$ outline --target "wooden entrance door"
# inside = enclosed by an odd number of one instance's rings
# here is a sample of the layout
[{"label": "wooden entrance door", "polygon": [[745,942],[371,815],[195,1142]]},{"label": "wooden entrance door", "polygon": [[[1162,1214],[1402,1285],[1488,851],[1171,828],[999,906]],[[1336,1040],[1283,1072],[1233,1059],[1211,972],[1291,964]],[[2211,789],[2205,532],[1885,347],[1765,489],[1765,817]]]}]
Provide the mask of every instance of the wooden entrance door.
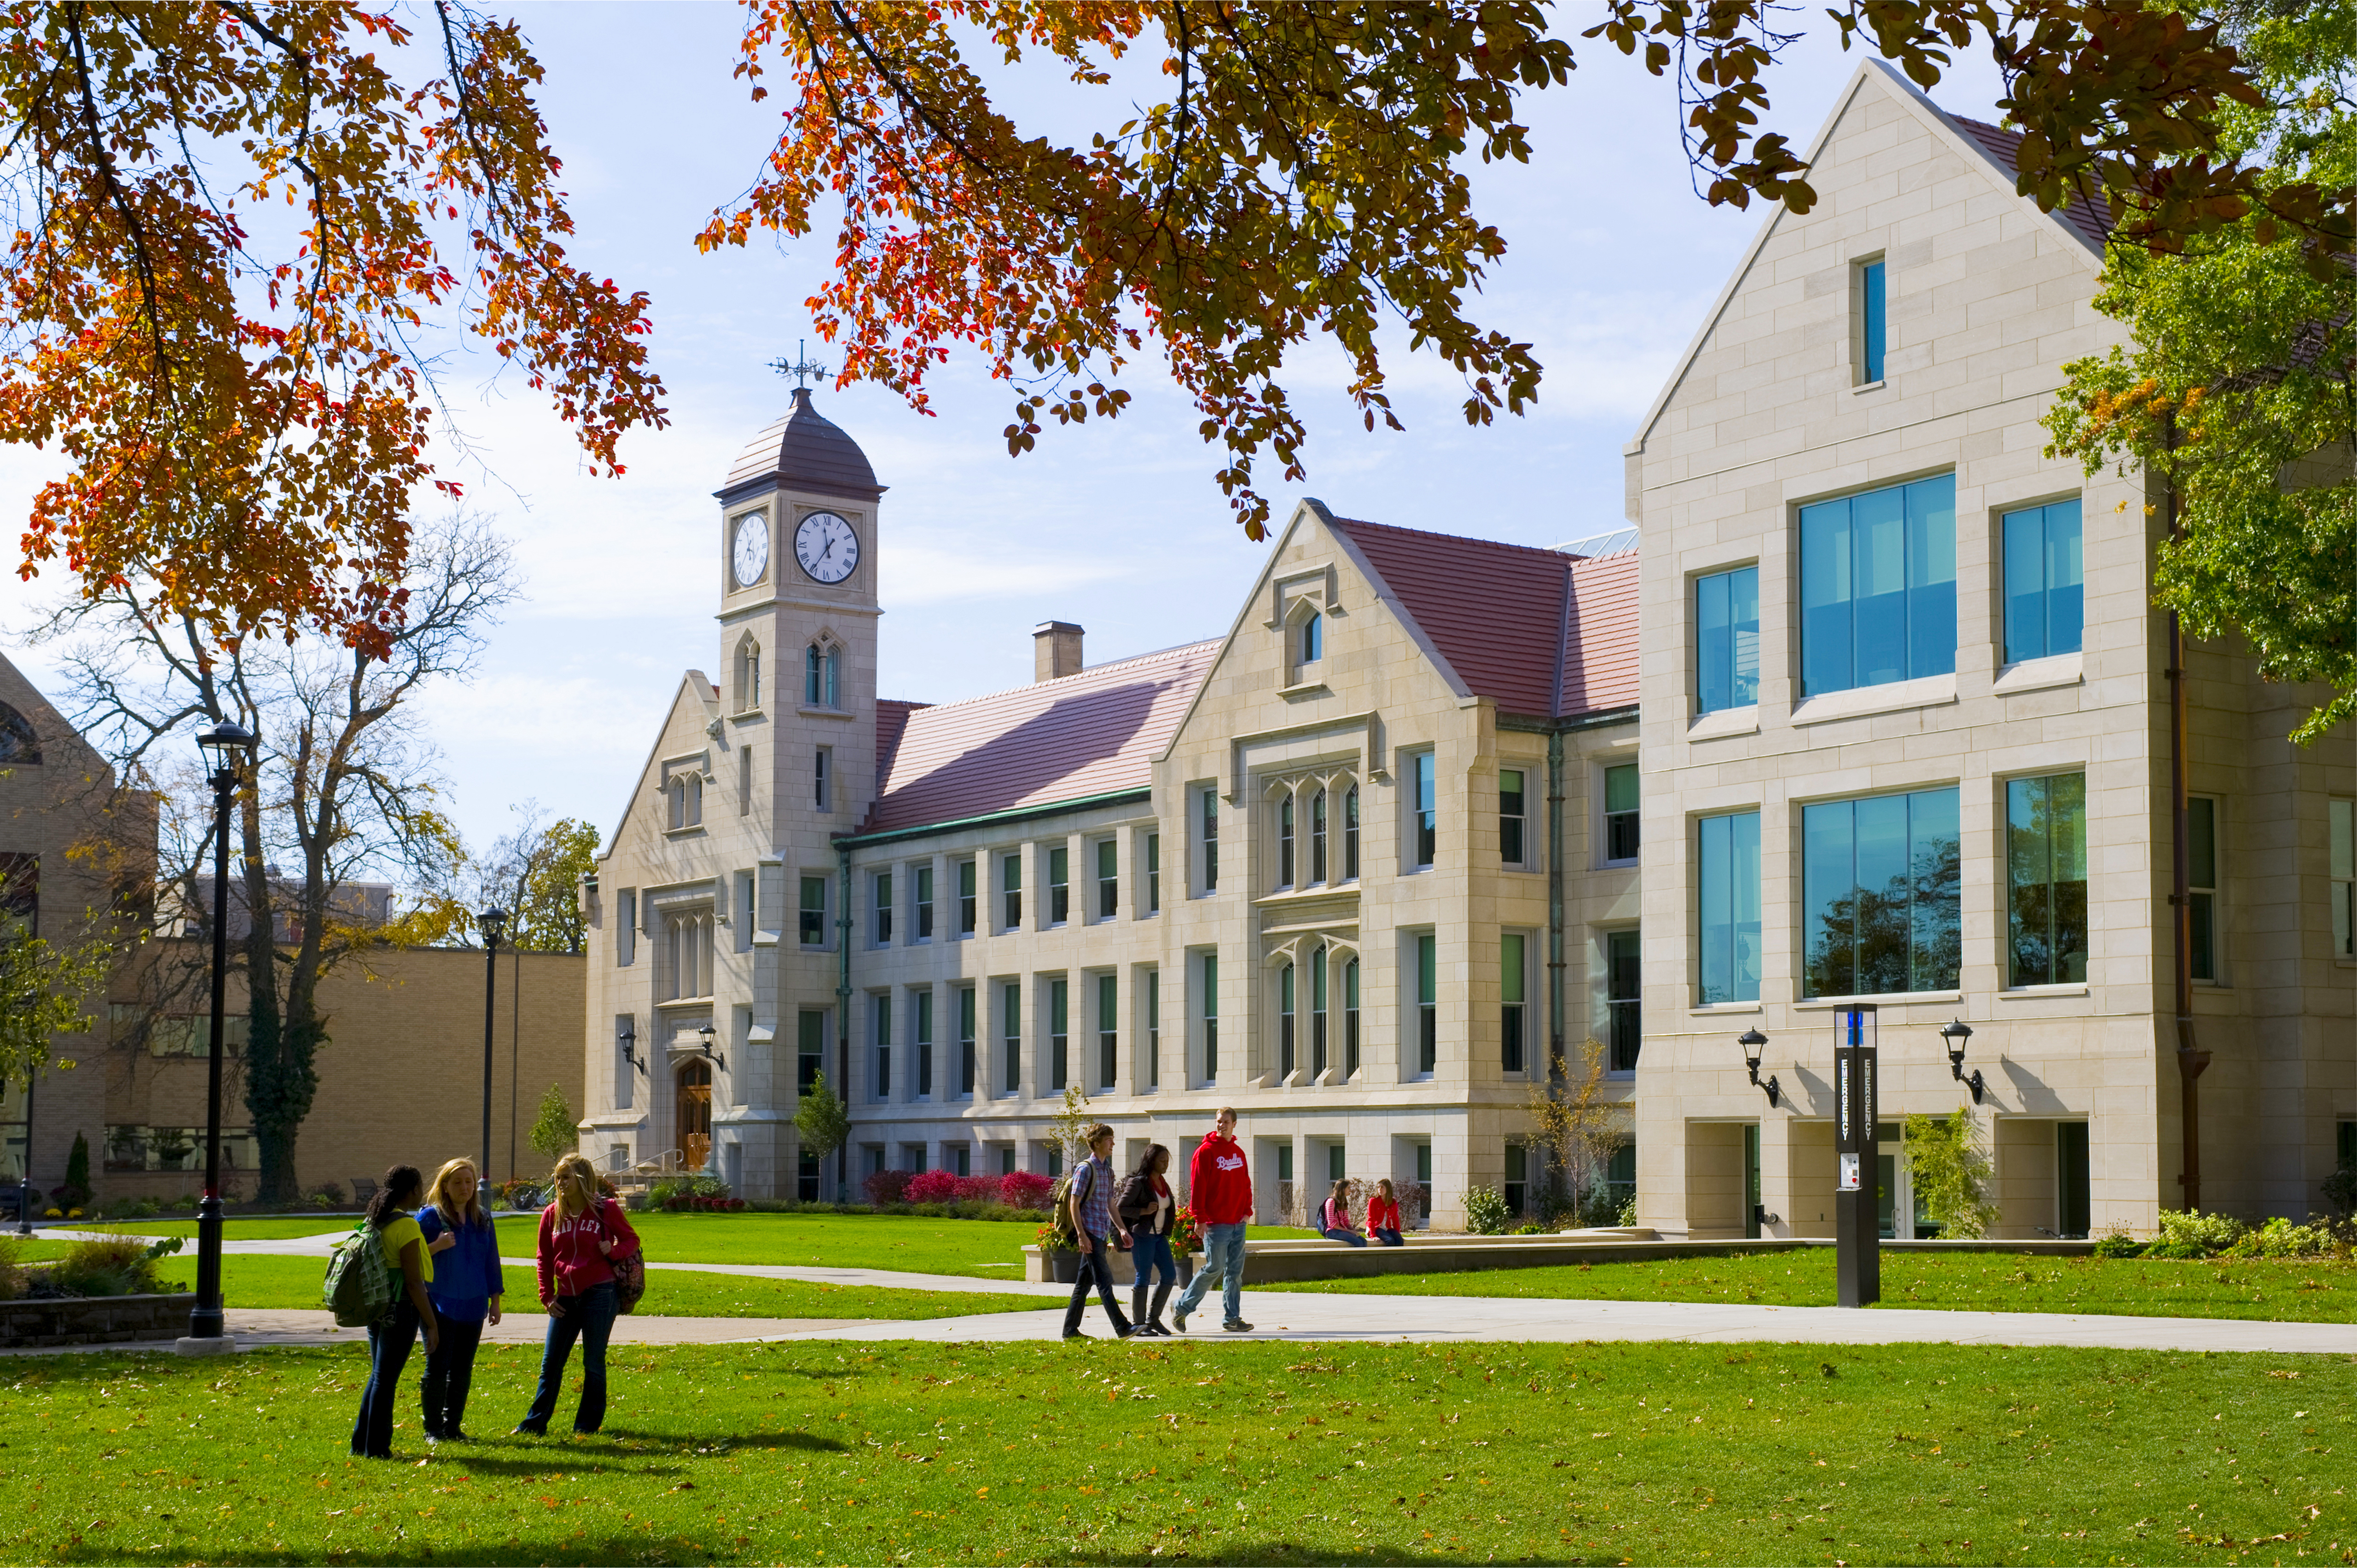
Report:
[{"label": "wooden entrance door", "polygon": [[675,1079],[677,1144],[687,1169],[701,1171],[708,1161],[711,1146],[712,1070],[709,1062],[693,1059],[678,1068]]}]

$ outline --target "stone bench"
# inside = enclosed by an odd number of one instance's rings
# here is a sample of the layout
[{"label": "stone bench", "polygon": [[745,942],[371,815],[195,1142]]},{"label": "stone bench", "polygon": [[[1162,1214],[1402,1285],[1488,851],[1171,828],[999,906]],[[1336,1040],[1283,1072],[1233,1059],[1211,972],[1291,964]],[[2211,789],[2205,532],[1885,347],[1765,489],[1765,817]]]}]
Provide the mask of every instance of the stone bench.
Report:
[{"label": "stone bench", "polygon": [[98,1297],[30,1298],[0,1303],[0,1348],[23,1348],[175,1340],[186,1332],[196,1298],[193,1293]]}]

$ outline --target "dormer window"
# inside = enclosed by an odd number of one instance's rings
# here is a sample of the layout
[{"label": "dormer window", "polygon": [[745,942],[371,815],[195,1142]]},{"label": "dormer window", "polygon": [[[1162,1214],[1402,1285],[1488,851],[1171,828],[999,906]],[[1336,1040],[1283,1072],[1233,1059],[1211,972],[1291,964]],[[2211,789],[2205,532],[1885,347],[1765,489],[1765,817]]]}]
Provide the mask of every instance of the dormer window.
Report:
[{"label": "dormer window", "polygon": [[703,777],[700,765],[691,761],[667,772],[663,786],[667,805],[667,828],[673,832],[701,827]]},{"label": "dormer window", "polygon": [[1318,668],[1323,653],[1324,620],[1319,599],[1304,591],[1290,596],[1276,625],[1281,634],[1282,682],[1288,686],[1312,685],[1318,681]]},{"label": "dormer window", "polygon": [[823,640],[813,642],[806,649],[804,705],[813,707],[841,708],[842,649],[839,644]]}]

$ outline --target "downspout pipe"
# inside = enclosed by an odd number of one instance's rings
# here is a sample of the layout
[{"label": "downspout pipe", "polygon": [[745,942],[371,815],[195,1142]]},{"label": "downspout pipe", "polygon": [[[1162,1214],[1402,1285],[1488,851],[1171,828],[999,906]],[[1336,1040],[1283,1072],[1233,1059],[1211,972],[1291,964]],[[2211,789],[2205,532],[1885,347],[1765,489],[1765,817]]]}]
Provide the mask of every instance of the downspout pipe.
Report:
[{"label": "downspout pipe", "polygon": [[1559,726],[1550,728],[1547,736],[1547,814],[1546,818],[1548,883],[1548,1010],[1550,1043],[1547,1070],[1551,1094],[1565,1072],[1565,907],[1563,854],[1563,732]]},{"label": "downspout pipe", "polygon": [[[852,873],[851,852],[848,846],[838,846],[840,894],[836,927],[838,934],[838,1080],[836,1092],[847,1110],[850,1103],[850,1047],[852,912]],[[847,1173],[848,1137],[837,1151],[837,1201],[848,1189]]]},{"label": "downspout pipe", "polygon": [[[2174,935],[2174,1005],[2180,1096],[2182,1206],[2186,1210],[2199,1210],[2201,1203],[2198,1079],[2209,1064],[2211,1053],[2198,1049],[2192,1007],[2190,936],[2188,677],[2180,618],[2173,608],[2168,616],[2167,676],[2169,689],[2170,788],[2172,842],[2171,922]],[[2163,473],[2164,504],[2171,545],[2181,540],[2180,499],[2171,475]],[[2172,415],[2165,430],[2165,446],[2173,450],[2177,432]]]}]

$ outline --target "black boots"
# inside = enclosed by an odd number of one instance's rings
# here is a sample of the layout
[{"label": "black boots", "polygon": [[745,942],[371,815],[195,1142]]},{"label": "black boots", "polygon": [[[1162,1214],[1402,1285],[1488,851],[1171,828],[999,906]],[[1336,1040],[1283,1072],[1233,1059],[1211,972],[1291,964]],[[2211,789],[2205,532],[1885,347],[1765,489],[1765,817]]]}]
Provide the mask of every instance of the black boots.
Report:
[{"label": "black boots", "polygon": [[1170,1330],[1161,1322],[1161,1314],[1173,1288],[1168,1282],[1155,1286],[1149,1312],[1146,1287],[1142,1283],[1136,1288],[1133,1311],[1140,1333],[1155,1337],[1169,1337]]}]

